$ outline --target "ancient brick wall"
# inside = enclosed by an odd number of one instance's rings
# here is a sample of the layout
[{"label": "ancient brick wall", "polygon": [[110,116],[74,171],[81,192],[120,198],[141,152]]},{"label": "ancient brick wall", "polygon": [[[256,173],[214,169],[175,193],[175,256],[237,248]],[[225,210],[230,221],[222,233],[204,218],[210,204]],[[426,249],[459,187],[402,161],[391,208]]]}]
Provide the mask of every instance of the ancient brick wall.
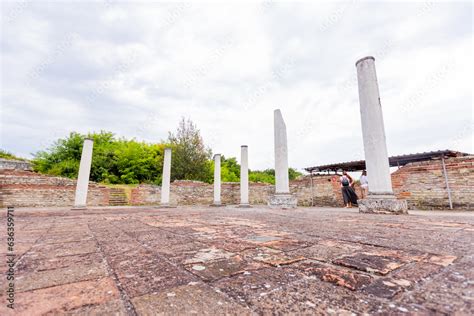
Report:
[{"label": "ancient brick wall", "polygon": [[[299,205],[304,206],[310,206],[312,202],[316,205],[325,206],[341,206],[341,202],[340,197],[334,197],[334,185],[331,181],[331,176],[315,176],[313,179],[313,186],[314,198],[311,200],[311,182],[309,176],[303,179],[290,182],[290,191],[297,195]],[[175,181],[171,184],[170,203],[177,205],[210,205],[213,201],[213,185],[198,181]],[[132,190],[131,204],[137,205],[158,204],[160,201],[160,187],[151,185],[140,185]],[[267,204],[268,198],[274,191],[274,186],[269,184],[259,183],[249,183],[249,200],[251,204]],[[240,200],[240,183],[229,183],[223,182],[221,189],[221,199],[223,204],[239,204]]]},{"label": "ancient brick wall", "polygon": [[[412,163],[401,168],[392,174],[392,181],[394,192],[399,198],[407,199],[410,208],[425,209],[449,209],[449,202],[441,160],[433,160],[431,161]],[[474,210],[474,156],[468,156],[445,159],[446,168],[449,181],[449,186],[451,190],[453,205],[455,209],[469,209]]]},{"label": "ancient brick wall", "polygon": [[[213,201],[213,185],[198,181],[179,180],[171,183],[170,194],[170,203],[176,205],[210,205]],[[131,204],[137,205],[160,204],[161,187],[153,185],[140,185],[132,190],[132,197]],[[240,187],[239,183],[229,183],[223,182],[221,188],[221,201],[225,204],[238,204],[240,197]],[[250,194],[250,199],[253,203],[257,201],[266,201],[266,191],[261,189],[266,189],[266,185],[259,185],[257,190],[252,190]]]},{"label": "ancient brick wall", "polygon": [[[47,176],[27,171],[2,169],[0,173],[0,205],[29,206],[70,206],[74,203],[75,180],[64,178]],[[427,209],[445,209],[449,207],[448,197],[440,159],[431,161],[408,164],[392,174],[392,179],[394,191],[397,197],[407,199],[410,208]],[[308,176],[290,183],[290,191],[297,195],[299,206],[343,206],[342,197],[337,175],[314,175],[312,181]],[[453,204],[456,209],[474,209],[474,156],[466,157],[445,159],[448,172],[449,184],[452,192]],[[210,205],[213,200],[213,185],[197,181],[176,181],[171,184],[171,203],[181,205]],[[128,204],[135,205],[158,205],[160,201],[161,187],[154,185],[140,185],[131,189]],[[249,183],[249,198],[251,204],[266,204],[270,195],[274,193],[274,185],[260,183]],[[88,195],[88,205],[92,206],[103,205],[109,205],[110,188],[91,182]],[[222,202],[226,204],[238,204],[240,199],[240,183],[222,183]],[[361,195],[360,187],[355,185],[356,194]]]},{"label": "ancient brick wall", "polygon": [[0,158],[0,170],[5,169],[24,170],[32,170],[30,162],[18,160],[12,160],[8,159]]},{"label": "ancient brick wall", "polygon": [[[0,207],[12,206],[19,207],[33,206],[44,207],[67,206],[72,206],[74,202],[76,184],[76,180],[65,178],[48,176],[35,173],[30,171],[12,170],[4,169],[0,171]],[[87,203],[91,206],[108,205],[109,189],[94,183],[90,183]]]}]

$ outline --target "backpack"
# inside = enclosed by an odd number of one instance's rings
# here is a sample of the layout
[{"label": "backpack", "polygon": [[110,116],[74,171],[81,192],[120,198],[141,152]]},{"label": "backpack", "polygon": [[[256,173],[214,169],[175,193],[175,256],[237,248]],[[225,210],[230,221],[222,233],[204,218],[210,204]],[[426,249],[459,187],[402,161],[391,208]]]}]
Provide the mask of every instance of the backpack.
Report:
[{"label": "backpack", "polygon": [[347,177],[343,176],[342,179],[341,183],[342,183],[343,186],[349,186],[350,183]]}]

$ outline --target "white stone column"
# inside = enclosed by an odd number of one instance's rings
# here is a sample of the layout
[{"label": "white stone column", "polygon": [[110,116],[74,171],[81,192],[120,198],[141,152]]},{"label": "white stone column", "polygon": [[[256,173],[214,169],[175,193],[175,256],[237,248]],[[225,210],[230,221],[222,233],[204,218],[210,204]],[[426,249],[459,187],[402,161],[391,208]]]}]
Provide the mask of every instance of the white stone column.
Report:
[{"label": "white stone column", "polygon": [[275,192],[280,193],[289,194],[289,185],[288,162],[287,135],[285,122],[284,121],[280,110],[278,109],[274,111],[274,141],[275,163]]},{"label": "white stone column", "polygon": [[218,206],[222,205],[221,200],[221,155],[219,154],[215,154],[214,159],[214,200],[212,205],[217,206]]},{"label": "white stone column", "polygon": [[293,208],[297,206],[297,198],[290,193],[289,184],[288,161],[287,132],[285,123],[282,116],[281,111],[278,109],[274,111],[274,140],[275,162],[275,194],[270,197],[268,204],[273,207],[289,208]]},{"label": "white stone column", "polygon": [[242,144],[241,149],[241,158],[240,181],[240,207],[249,207],[249,191],[248,168],[248,146]]},{"label": "white stone column", "polygon": [[84,140],[79,169],[78,180],[77,180],[75,196],[74,209],[82,209],[86,208],[87,202],[87,198],[88,188],[90,173],[92,159],[93,145],[93,140],[87,138]]},{"label": "white stone column", "polygon": [[366,167],[369,183],[369,194],[384,195],[393,195],[387,150],[383,116],[381,106],[375,66],[373,57],[364,57],[356,63],[358,80],[360,108],[365,156]]},{"label": "white stone column", "polygon": [[376,72],[375,67],[374,58],[370,56],[361,59],[356,62],[359,95],[362,129],[367,175],[368,179],[369,193],[367,199],[359,200],[359,211],[365,213],[373,213],[402,214],[407,213],[407,204],[405,200],[397,200],[393,193],[387,149],[383,117]]},{"label": "white stone column", "polygon": [[163,171],[162,176],[161,198],[161,205],[164,206],[169,206],[170,198],[170,187],[171,165],[171,160],[172,152],[171,148],[165,148],[164,155]]}]

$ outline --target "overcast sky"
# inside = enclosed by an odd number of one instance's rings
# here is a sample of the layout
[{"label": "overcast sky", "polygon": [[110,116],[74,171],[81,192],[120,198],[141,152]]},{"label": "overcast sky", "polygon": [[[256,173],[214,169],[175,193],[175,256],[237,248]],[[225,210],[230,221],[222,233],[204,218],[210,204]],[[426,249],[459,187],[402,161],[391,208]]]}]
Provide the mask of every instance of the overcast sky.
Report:
[{"label": "overcast sky", "polygon": [[473,107],[472,2],[439,3],[435,2],[401,3],[352,1],[336,3],[293,3],[269,1],[258,3],[137,3],[108,0],[93,2],[44,2],[40,1],[2,2],[1,59],[1,148],[24,157],[49,146],[58,138],[67,136],[71,131],[85,132],[106,130],[127,138],[156,142],[167,138],[168,131],[175,130],[182,115],[197,123],[207,145],[216,153],[240,158],[240,145],[248,144],[250,169],[273,168],[273,109],[280,108],[287,125],[290,166],[301,168],[327,163],[363,159],[363,153],[355,63],[359,58],[370,55],[375,57],[384,116],[389,155],[448,149],[473,152]]}]

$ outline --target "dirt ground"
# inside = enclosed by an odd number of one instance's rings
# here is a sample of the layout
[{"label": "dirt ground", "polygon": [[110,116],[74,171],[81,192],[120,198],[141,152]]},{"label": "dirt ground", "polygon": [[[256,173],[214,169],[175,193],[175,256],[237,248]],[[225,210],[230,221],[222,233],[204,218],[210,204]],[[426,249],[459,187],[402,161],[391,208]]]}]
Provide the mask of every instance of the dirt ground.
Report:
[{"label": "dirt ground", "polygon": [[77,315],[202,315],[339,314],[414,314],[474,314],[474,212],[412,212],[407,216],[359,214],[356,209],[304,208],[293,210],[280,210],[258,207],[244,209],[229,207],[183,207],[163,209],[150,207],[95,208],[82,211],[63,209],[19,209],[14,211],[15,235],[15,253],[14,312],[7,307],[7,269],[6,210],[2,215],[1,254],[1,297],[0,315],[72,314]]}]

